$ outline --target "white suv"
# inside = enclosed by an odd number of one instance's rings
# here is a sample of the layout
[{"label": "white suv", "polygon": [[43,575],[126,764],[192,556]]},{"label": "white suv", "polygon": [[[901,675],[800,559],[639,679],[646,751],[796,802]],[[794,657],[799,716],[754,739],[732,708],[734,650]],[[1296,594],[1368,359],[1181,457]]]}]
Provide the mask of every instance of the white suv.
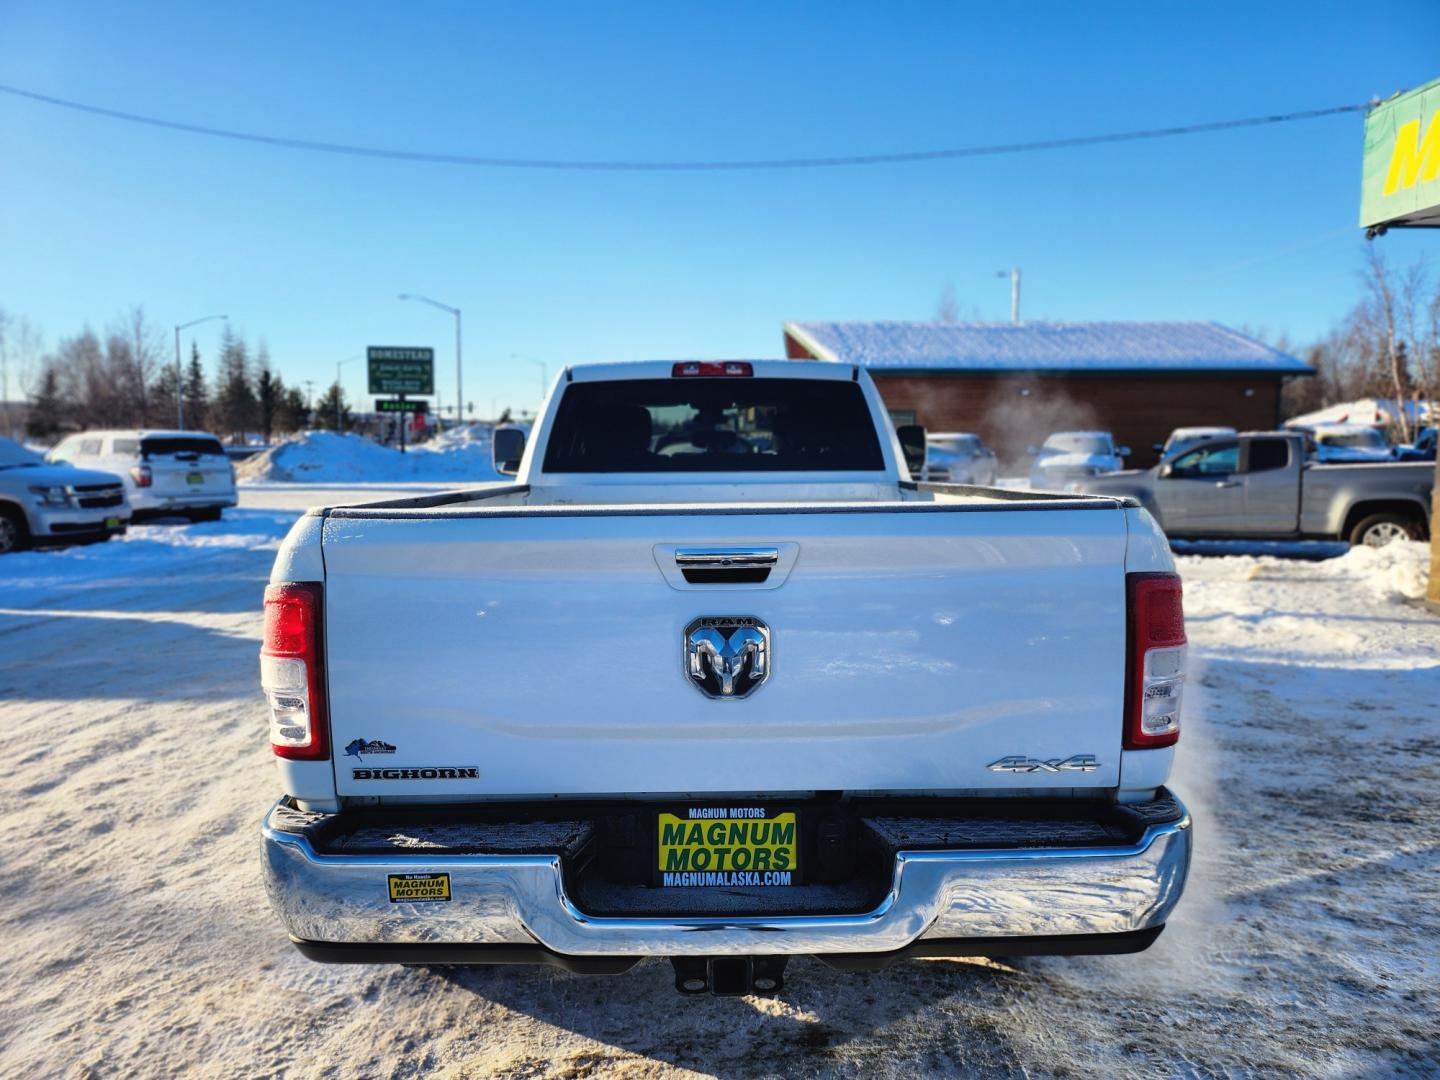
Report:
[{"label": "white suv", "polygon": [[29,546],[102,540],[126,531],[131,515],[119,476],[47,463],[38,455],[7,438],[0,438],[0,555]]},{"label": "white suv", "polygon": [[147,513],[180,512],[197,521],[219,519],[224,508],[237,505],[234,470],[218,438],[198,431],[124,431],[89,431],[68,437],[49,453],[47,460],[104,469],[122,476],[130,505],[137,515]]},{"label": "white suv", "polygon": [[1068,431],[1052,433],[1039,448],[1031,448],[1028,452],[1036,457],[1030,472],[1030,487],[1041,490],[1066,490],[1066,485],[1108,472],[1118,471],[1124,467],[1122,459],[1130,455],[1129,447],[1116,447],[1111,433],[1107,431]]}]

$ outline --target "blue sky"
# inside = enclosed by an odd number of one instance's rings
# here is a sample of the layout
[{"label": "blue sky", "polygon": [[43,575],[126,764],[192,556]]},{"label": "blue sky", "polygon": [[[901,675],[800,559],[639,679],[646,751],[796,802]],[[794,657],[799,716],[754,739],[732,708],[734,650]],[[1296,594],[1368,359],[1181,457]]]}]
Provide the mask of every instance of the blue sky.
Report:
[{"label": "blue sky", "polygon": [[[329,383],[337,363],[373,344],[434,345],[442,393],[453,401],[453,339],[447,315],[394,297],[422,292],[465,310],[465,393],[479,411],[536,403],[542,364],[646,357],[779,355],[784,319],[930,319],[948,281],[965,317],[1007,319],[1009,294],[996,269],[1022,266],[1026,318],[1209,319],[1305,341],[1320,335],[1354,302],[1363,244],[1356,222],[1363,120],[1355,115],[1186,139],[971,160],[783,173],[605,174],[515,172],[334,157],[149,129],[0,95],[0,307],[40,324],[49,342],[141,303],[162,327],[221,310],[251,339],[263,337],[287,380]],[[267,134],[438,152],[599,159],[700,159],[822,155],[1020,141],[1197,122],[1365,101],[1439,76],[1440,4],[1394,2],[1368,15],[1351,4],[949,4],[559,5],[86,4],[8,0],[0,6],[0,82],[124,110]],[[1434,233],[1411,232],[1379,241],[1400,262],[1435,250]],[[344,383],[352,398],[365,398],[361,363],[347,366]],[[201,350],[213,353],[215,326],[197,328]]]}]

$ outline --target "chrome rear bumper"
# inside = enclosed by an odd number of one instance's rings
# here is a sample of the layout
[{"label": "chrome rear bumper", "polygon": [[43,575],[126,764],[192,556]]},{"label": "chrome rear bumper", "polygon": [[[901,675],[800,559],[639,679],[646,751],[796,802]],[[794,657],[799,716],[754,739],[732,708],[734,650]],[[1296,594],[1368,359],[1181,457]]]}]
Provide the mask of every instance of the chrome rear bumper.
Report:
[{"label": "chrome rear bumper", "polygon": [[[811,916],[599,917],[584,913],[566,893],[560,855],[336,854],[317,852],[305,835],[277,827],[276,814],[295,813],[282,803],[273,808],[263,828],[263,864],[267,893],[287,932],[304,943],[538,945],[560,956],[586,957],[841,954],[893,952],[925,940],[1127,934],[1162,926],[1181,895],[1189,867],[1192,831],[1190,817],[1147,827],[1135,843],[1120,846],[897,852],[891,888],[878,905],[864,914]],[[443,902],[390,902],[389,874],[448,873],[451,899]]]}]

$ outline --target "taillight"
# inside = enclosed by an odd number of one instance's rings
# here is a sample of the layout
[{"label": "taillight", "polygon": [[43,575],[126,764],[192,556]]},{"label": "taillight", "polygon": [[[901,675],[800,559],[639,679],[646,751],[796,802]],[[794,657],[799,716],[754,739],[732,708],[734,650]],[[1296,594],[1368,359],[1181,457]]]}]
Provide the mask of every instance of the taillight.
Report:
[{"label": "taillight", "polygon": [[732,361],[693,361],[673,364],[671,377],[753,376],[753,366],[750,362]]},{"label": "taillight", "polygon": [[1177,742],[1180,732],[1180,713],[1186,662],[1186,649],[1181,580],[1173,573],[1134,573],[1127,575],[1128,678],[1124,746],[1130,749],[1165,747]]},{"label": "taillight", "polygon": [[146,488],[151,486],[153,481],[152,471],[149,466],[142,465],[130,469],[130,474],[136,486],[142,488]]},{"label": "taillight", "polygon": [[262,685],[270,711],[270,737],[275,755],[310,761],[329,757],[328,722],[324,692],[322,613],[322,586],[317,583],[289,583],[267,586],[264,598],[264,632],[260,660]]}]

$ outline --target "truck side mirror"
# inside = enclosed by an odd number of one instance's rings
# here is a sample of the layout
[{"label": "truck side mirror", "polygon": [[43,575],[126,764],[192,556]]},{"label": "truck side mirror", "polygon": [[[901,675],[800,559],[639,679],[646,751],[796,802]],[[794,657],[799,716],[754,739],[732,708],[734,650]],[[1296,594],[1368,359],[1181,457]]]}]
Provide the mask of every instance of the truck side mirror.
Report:
[{"label": "truck side mirror", "polygon": [[526,444],[526,434],[521,428],[497,428],[492,435],[492,453],[494,465],[497,472],[507,475],[517,475]]},{"label": "truck side mirror", "polygon": [[1117,451],[1117,456],[1122,458],[1131,456],[1131,449],[1127,446],[1122,446]]},{"label": "truck side mirror", "polygon": [[925,428],[921,425],[901,425],[896,428],[896,433],[901,445],[907,467],[914,477],[918,477],[925,464],[926,458],[926,437]]}]

